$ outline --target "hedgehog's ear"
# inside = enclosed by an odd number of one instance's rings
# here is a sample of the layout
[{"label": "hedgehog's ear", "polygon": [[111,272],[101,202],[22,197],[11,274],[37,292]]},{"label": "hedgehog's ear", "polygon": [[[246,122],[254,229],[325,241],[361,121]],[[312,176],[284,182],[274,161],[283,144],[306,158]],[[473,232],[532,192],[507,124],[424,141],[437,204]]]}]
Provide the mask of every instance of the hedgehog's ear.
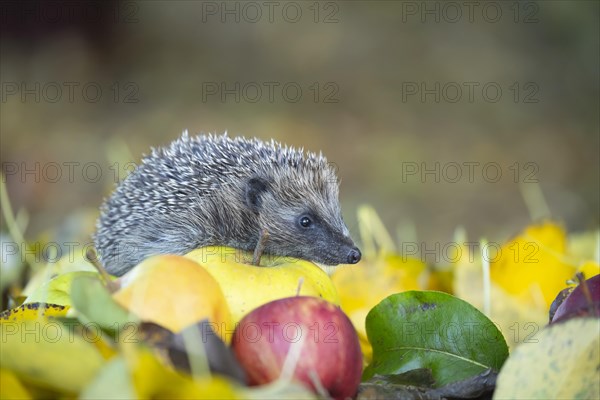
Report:
[{"label": "hedgehog's ear", "polygon": [[254,212],[258,213],[261,205],[261,196],[268,190],[269,186],[268,182],[261,178],[255,177],[250,179],[247,183],[245,191],[245,201],[247,206]]}]

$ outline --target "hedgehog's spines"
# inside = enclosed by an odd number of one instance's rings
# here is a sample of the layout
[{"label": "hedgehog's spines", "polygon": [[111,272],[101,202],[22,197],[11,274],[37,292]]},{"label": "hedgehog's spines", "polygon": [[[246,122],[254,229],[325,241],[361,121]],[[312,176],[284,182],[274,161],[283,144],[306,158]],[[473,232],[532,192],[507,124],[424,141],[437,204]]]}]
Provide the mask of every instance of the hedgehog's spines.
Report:
[{"label": "hedgehog's spines", "polygon": [[[331,264],[343,262],[343,252],[353,245],[341,216],[338,200],[338,184],[333,170],[323,155],[279,143],[274,140],[264,142],[258,139],[211,134],[191,137],[185,130],[180,137],[168,146],[151,149],[150,155],[144,156],[138,168],[129,175],[103,204],[95,236],[96,246],[103,262],[110,272],[121,275],[148,255],[167,252],[182,254],[194,248],[207,245],[224,245],[251,250],[258,239],[259,229],[266,228],[269,232],[267,251],[274,254],[295,256]],[[323,243],[316,243],[309,236],[311,231],[298,230],[295,220],[306,213],[317,221],[322,231],[318,236]],[[254,189],[261,200],[259,212],[247,203],[248,186],[254,177],[269,183],[268,187]],[[132,245],[134,250],[125,251],[122,245]]]}]

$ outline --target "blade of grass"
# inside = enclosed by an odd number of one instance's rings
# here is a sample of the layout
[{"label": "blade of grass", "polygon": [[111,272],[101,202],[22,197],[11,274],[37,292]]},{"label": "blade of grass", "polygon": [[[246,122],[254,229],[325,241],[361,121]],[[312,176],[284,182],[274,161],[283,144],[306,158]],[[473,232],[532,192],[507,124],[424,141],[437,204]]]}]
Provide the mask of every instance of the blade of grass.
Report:
[{"label": "blade of grass", "polygon": [[528,209],[531,220],[534,221],[550,217],[551,213],[540,186],[538,182],[529,182],[525,183],[521,182],[519,186],[522,195],[525,203]]},{"label": "blade of grass", "polygon": [[480,245],[482,261],[482,270],[483,292],[483,311],[485,315],[489,318],[491,317],[491,289],[490,266],[490,261],[488,247],[488,241],[483,237],[480,241]]},{"label": "blade of grass", "polygon": [[[6,187],[5,178],[4,174],[0,172],[0,202],[2,205],[2,214],[5,219],[7,227],[9,234],[16,243],[26,244],[23,234],[20,229],[16,219],[14,215]],[[19,251],[21,252],[21,257],[23,254],[22,247],[19,247]]]}]

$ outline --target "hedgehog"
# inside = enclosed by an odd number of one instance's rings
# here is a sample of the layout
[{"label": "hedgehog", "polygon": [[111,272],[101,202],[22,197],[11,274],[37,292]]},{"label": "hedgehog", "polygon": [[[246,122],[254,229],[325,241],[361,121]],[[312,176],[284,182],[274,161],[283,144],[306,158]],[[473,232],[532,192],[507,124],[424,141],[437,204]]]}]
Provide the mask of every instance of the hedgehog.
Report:
[{"label": "hedgehog", "polygon": [[152,148],[151,153],[143,158],[140,165],[122,181],[101,207],[93,239],[101,262],[110,274],[121,276],[144,259],[157,254],[185,254],[194,249],[206,246],[225,246],[252,251],[262,244],[261,251],[270,255],[300,258],[327,266],[358,263],[362,254],[354,243],[342,218],[338,197],[339,183],[334,169],[322,155],[283,145],[273,140],[266,142],[260,140],[209,134],[190,137],[185,130],[182,136],[164,148]]}]

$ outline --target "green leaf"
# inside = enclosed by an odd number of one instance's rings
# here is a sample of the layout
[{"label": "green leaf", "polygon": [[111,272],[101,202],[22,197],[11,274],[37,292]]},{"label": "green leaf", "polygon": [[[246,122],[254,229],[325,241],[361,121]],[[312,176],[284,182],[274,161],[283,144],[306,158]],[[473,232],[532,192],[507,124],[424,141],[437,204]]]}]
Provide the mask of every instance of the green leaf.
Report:
[{"label": "green leaf", "polygon": [[34,290],[26,299],[24,303],[37,303],[35,302],[55,304],[66,306],[71,306],[71,299],[70,295],[71,285],[74,278],[82,276],[94,277],[99,275],[97,272],[81,271],[70,272],[59,275],[47,281]]},{"label": "green leaf", "polygon": [[535,343],[524,343],[516,348],[503,367],[499,375],[494,399],[523,398],[536,399],[559,398],[580,399],[597,398],[600,391],[600,381],[597,374],[600,369],[600,318],[573,318],[564,322],[548,326],[537,335]]},{"label": "green leaf", "polygon": [[137,322],[137,318],[129,313],[122,307],[113,300],[109,292],[98,277],[93,277],[81,276],[75,278],[72,283],[71,290],[71,298],[73,307],[77,310],[79,320],[83,323],[93,323],[108,331],[119,331],[133,322]]},{"label": "green leaf", "polygon": [[508,355],[508,349],[502,334],[488,318],[468,303],[446,293],[431,291],[408,291],[387,297],[370,311],[366,319],[367,336],[373,348],[373,361],[364,371],[363,380],[367,380],[376,374],[382,375],[397,374],[420,368],[430,369],[438,387],[475,376],[488,369],[499,370]]}]

